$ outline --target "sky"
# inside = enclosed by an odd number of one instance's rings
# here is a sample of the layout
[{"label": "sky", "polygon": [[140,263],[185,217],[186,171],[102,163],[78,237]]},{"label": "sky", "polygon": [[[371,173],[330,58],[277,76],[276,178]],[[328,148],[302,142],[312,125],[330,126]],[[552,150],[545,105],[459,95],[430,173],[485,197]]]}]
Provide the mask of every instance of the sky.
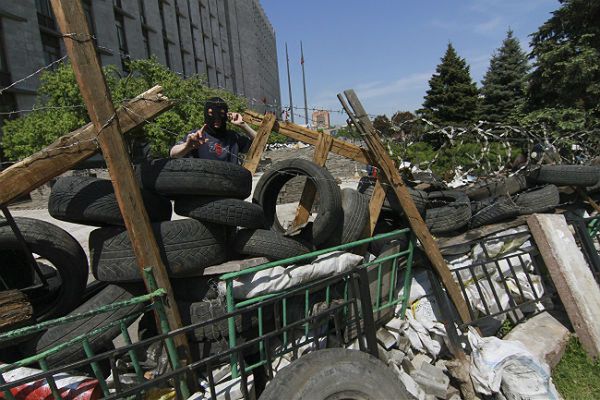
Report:
[{"label": "sky", "polygon": [[[429,80],[450,42],[470,66],[471,75],[479,87],[489,65],[490,58],[506,36],[507,29],[511,28],[525,50],[529,52],[529,35],[548,19],[559,6],[558,0],[373,0],[369,1],[351,0],[259,0],[276,32],[282,105],[289,105],[288,83],[285,59],[285,42],[288,46],[294,107],[304,107],[300,58],[300,41],[303,42],[309,108],[341,109],[335,94],[353,88],[369,114],[385,114],[389,117],[399,110],[413,111],[421,107]],[[332,123],[342,124],[347,117],[340,113],[331,113]],[[304,123],[304,110],[295,109],[296,123]]]}]

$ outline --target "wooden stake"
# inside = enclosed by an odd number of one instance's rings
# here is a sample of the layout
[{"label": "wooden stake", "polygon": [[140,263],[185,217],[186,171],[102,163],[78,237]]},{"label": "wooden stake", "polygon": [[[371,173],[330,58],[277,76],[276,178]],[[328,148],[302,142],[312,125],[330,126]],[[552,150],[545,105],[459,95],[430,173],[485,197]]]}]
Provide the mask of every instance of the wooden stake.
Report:
[{"label": "wooden stake", "polygon": [[[0,206],[5,206],[17,198],[30,192],[55,177],[60,175],[94,154],[98,151],[97,134],[94,125],[90,123],[68,134],[61,137],[52,144],[6,169],[0,173]],[[172,107],[173,103],[162,95],[162,87],[155,86],[122,106],[116,113],[123,133],[133,129]]]},{"label": "wooden stake", "polygon": [[[463,322],[466,323],[470,321],[470,317],[466,303],[444,260],[436,243],[416,207],[395,165],[389,156],[361,103],[353,90],[343,92],[354,111],[355,117],[358,122],[357,128],[361,130],[368,147],[377,161],[377,165],[385,175],[386,179],[392,186],[411,227],[416,236],[421,243],[433,267],[443,283]],[[352,114],[342,96],[338,95],[339,100],[348,113]]]},{"label": "wooden stake", "polygon": [[[167,273],[160,256],[159,251],[132,168],[121,133],[121,128],[101,69],[98,61],[93,39],[89,32],[82,6],[79,0],[51,0],[54,14],[64,38],[66,50],[71,60],[75,76],[92,122],[97,133],[97,137],[111,176],[116,196],[142,276],[144,267],[153,267],[153,272],[159,286],[167,290],[167,301],[165,307],[171,330],[182,327],[181,320]],[[184,362],[191,360],[186,336],[182,334],[174,338],[178,349],[184,353]]]},{"label": "wooden stake", "polygon": [[369,206],[369,223],[368,227],[369,231],[369,235],[367,236],[372,236],[375,230],[376,224],[381,212],[381,210],[385,200],[386,194],[385,190],[382,185],[379,178],[376,182],[370,201]]},{"label": "wooden stake", "polygon": [[25,294],[24,294],[18,290],[5,290],[0,292],[0,331],[11,329],[13,329],[27,321],[30,320],[33,314],[33,309]]},{"label": "wooden stake", "polygon": [[262,122],[252,143],[245,160],[243,166],[253,174],[256,172],[262,155],[268,140],[268,138],[276,121],[275,114],[266,114]]},{"label": "wooden stake", "polygon": [[[312,180],[307,179],[302,193],[296,213],[296,215],[291,225],[291,231],[292,230],[305,224],[308,220],[316,195],[316,185]],[[313,158],[313,162],[321,167],[325,166],[329,152],[332,146],[333,140],[332,136],[324,133],[320,133],[319,139],[315,147]]]}]

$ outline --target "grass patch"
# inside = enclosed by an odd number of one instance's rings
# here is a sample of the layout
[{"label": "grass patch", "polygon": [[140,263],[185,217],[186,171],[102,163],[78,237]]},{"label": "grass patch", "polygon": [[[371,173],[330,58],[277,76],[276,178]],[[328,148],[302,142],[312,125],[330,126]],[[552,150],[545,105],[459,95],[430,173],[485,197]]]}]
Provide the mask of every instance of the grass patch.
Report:
[{"label": "grass patch", "polygon": [[575,399],[579,400],[590,399],[600,399],[600,361],[595,362],[590,359],[582,347],[578,339],[574,337],[569,342],[564,355],[559,363],[554,370],[552,375],[556,387],[565,400]]}]

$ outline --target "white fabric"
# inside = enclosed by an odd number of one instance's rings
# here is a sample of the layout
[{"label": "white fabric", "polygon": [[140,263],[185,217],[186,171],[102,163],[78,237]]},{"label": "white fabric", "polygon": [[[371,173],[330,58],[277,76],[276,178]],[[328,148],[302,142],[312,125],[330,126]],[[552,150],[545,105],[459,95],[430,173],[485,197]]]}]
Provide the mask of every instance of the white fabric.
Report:
[{"label": "white fabric", "polygon": [[513,400],[551,400],[561,399],[552,382],[548,365],[538,359],[523,346],[520,342],[504,340],[493,337],[481,338],[471,326],[467,335],[472,348],[470,374],[476,391],[485,395],[491,395],[502,391],[505,398]]},{"label": "white fabric", "polygon": [[[233,281],[233,296],[237,299],[247,299],[262,295],[279,292],[286,289],[324,277],[330,276],[348,271],[362,262],[363,257],[355,254],[338,251],[319,256],[313,263],[299,266],[295,265],[286,267],[278,266],[260,271],[253,274],[244,275],[238,278]],[[224,289],[225,282],[220,282]]]}]

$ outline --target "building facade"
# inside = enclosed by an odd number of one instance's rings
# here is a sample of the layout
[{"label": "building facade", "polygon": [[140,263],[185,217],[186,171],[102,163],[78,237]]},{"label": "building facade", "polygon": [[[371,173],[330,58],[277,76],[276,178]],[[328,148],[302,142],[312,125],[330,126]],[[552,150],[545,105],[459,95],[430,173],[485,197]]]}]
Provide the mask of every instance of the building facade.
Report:
[{"label": "building facade", "polygon": [[[184,76],[199,74],[206,77],[209,86],[223,88],[247,98],[251,108],[261,112],[278,110],[280,93],[275,33],[258,0],[81,0],[102,65],[114,64],[126,74],[126,59],[141,59],[155,56],[163,65]],[[65,55],[64,44],[53,16],[49,0],[0,1],[0,87],[5,88]],[[0,112],[31,109],[34,105],[39,76],[18,83],[0,95]]]}]

